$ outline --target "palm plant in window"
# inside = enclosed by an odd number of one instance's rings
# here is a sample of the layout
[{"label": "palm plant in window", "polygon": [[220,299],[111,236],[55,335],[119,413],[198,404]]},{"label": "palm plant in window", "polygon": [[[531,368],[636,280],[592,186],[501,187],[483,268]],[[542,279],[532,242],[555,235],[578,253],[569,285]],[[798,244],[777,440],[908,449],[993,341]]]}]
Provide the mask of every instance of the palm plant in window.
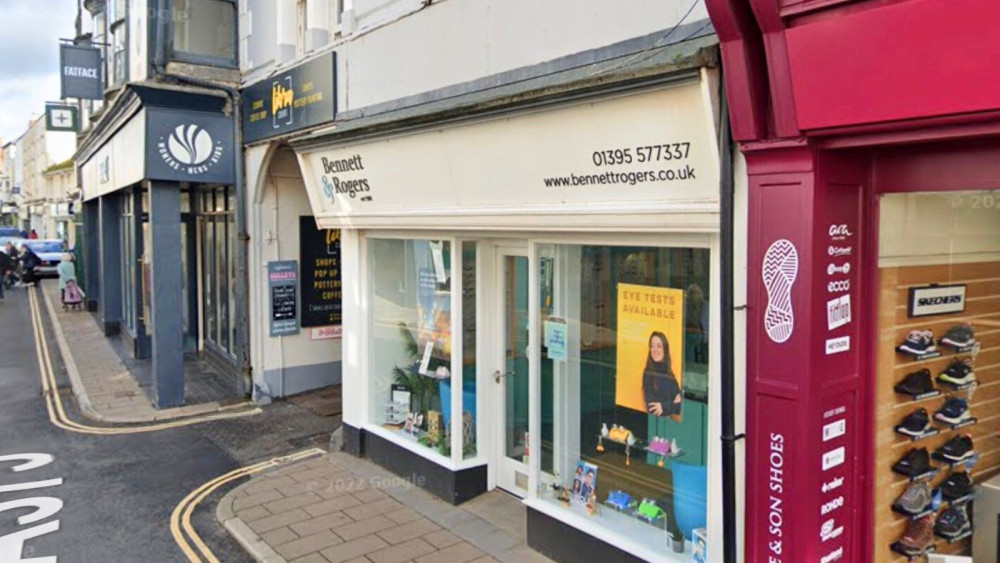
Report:
[{"label": "palm plant in window", "polygon": [[[405,356],[409,363],[404,366],[397,366],[392,369],[392,376],[396,384],[404,386],[412,393],[412,407],[414,414],[423,415],[426,420],[428,411],[433,407],[434,392],[438,387],[439,378],[421,373],[420,369],[423,353],[416,337],[406,323],[400,321],[399,330]],[[433,374],[441,367],[448,368],[448,362],[432,354],[424,373]]]}]

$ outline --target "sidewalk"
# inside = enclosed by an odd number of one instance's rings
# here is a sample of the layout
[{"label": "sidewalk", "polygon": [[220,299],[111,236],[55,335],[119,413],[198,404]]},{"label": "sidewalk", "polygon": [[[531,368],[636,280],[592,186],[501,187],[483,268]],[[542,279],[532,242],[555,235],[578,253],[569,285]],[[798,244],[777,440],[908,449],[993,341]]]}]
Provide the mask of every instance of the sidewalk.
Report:
[{"label": "sidewalk", "polygon": [[485,494],[458,507],[446,503],[368,461],[338,452],[286,466],[258,476],[229,492],[218,505],[217,518],[234,537],[259,561],[267,563],[399,563],[410,561],[421,563],[458,563],[469,562],[542,563],[550,560],[526,546],[525,509],[518,500],[500,491]]},{"label": "sidewalk", "polygon": [[231,410],[246,406],[245,402],[227,405],[216,400],[174,408],[156,410],[139,383],[122,361],[92,315],[83,311],[66,311],[62,310],[58,281],[46,279],[40,283],[41,302],[53,325],[53,331],[74,392],[83,414],[92,419],[107,423],[144,423],[169,420]]}]

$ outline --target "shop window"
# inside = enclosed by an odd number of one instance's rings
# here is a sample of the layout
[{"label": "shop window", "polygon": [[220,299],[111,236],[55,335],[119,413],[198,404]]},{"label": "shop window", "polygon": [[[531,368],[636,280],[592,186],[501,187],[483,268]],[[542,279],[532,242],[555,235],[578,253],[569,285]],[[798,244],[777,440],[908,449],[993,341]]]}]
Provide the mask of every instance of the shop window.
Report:
[{"label": "shop window", "polygon": [[690,561],[690,542],[696,530],[706,527],[708,450],[708,384],[710,253],[707,249],[560,245],[538,246],[539,333],[541,398],[540,482],[548,484],[541,499],[676,560]]},{"label": "shop window", "polygon": [[236,6],[232,0],[174,0],[173,35],[173,51],[183,59],[190,59],[194,62],[218,62],[226,64],[235,64],[236,26],[235,14]]},{"label": "shop window", "polygon": [[[457,378],[452,378],[451,243],[447,241],[372,239],[369,243],[371,313],[369,371],[372,423],[451,459],[451,392]],[[474,441],[468,441],[466,447],[474,448]]]},{"label": "shop window", "polygon": [[[879,231],[877,332],[872,343],[875,350],[875,438],[877,442],[872,513],[876,524],[873,561],[896,560],[902,554],[916,558],[930,548],[949,555],[971,555],[971,534],[996,537],[996,519],[971,521],[973,494],[977,503],[995,503],[989,488],[978,486],[1000,470],[994,433],[1000,409],[994,390],[1000,378],[1000,192],[994,191],[886,194],[879,201]],[[923,498],[925,493],[942,499],[940,503]]]}]

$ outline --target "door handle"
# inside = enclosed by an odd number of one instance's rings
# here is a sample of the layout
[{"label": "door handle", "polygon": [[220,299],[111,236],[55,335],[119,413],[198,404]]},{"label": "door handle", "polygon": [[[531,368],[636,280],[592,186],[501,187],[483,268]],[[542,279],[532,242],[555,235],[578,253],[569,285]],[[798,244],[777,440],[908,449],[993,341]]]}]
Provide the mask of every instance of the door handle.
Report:
[{"label": "door handle", "polygon": [[517,374],[515,372],[507,373],[502,373],[498,370],[494,372],[495,382],[499,384],[503,378],[513,377]]}]

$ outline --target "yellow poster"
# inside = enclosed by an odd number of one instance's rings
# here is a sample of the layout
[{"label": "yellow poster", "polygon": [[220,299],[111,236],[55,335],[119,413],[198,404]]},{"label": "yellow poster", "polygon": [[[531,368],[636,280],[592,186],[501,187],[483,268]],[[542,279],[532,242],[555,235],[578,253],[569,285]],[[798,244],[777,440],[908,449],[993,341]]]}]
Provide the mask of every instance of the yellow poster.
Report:
[{"label": "yellow poster", "polygon": [[682,403],[682,373],[684,346],[684,290],[620,283],[618,287],[617,328],[617,356],[616,405],[660,416],[671,416],[679,420]]}]

